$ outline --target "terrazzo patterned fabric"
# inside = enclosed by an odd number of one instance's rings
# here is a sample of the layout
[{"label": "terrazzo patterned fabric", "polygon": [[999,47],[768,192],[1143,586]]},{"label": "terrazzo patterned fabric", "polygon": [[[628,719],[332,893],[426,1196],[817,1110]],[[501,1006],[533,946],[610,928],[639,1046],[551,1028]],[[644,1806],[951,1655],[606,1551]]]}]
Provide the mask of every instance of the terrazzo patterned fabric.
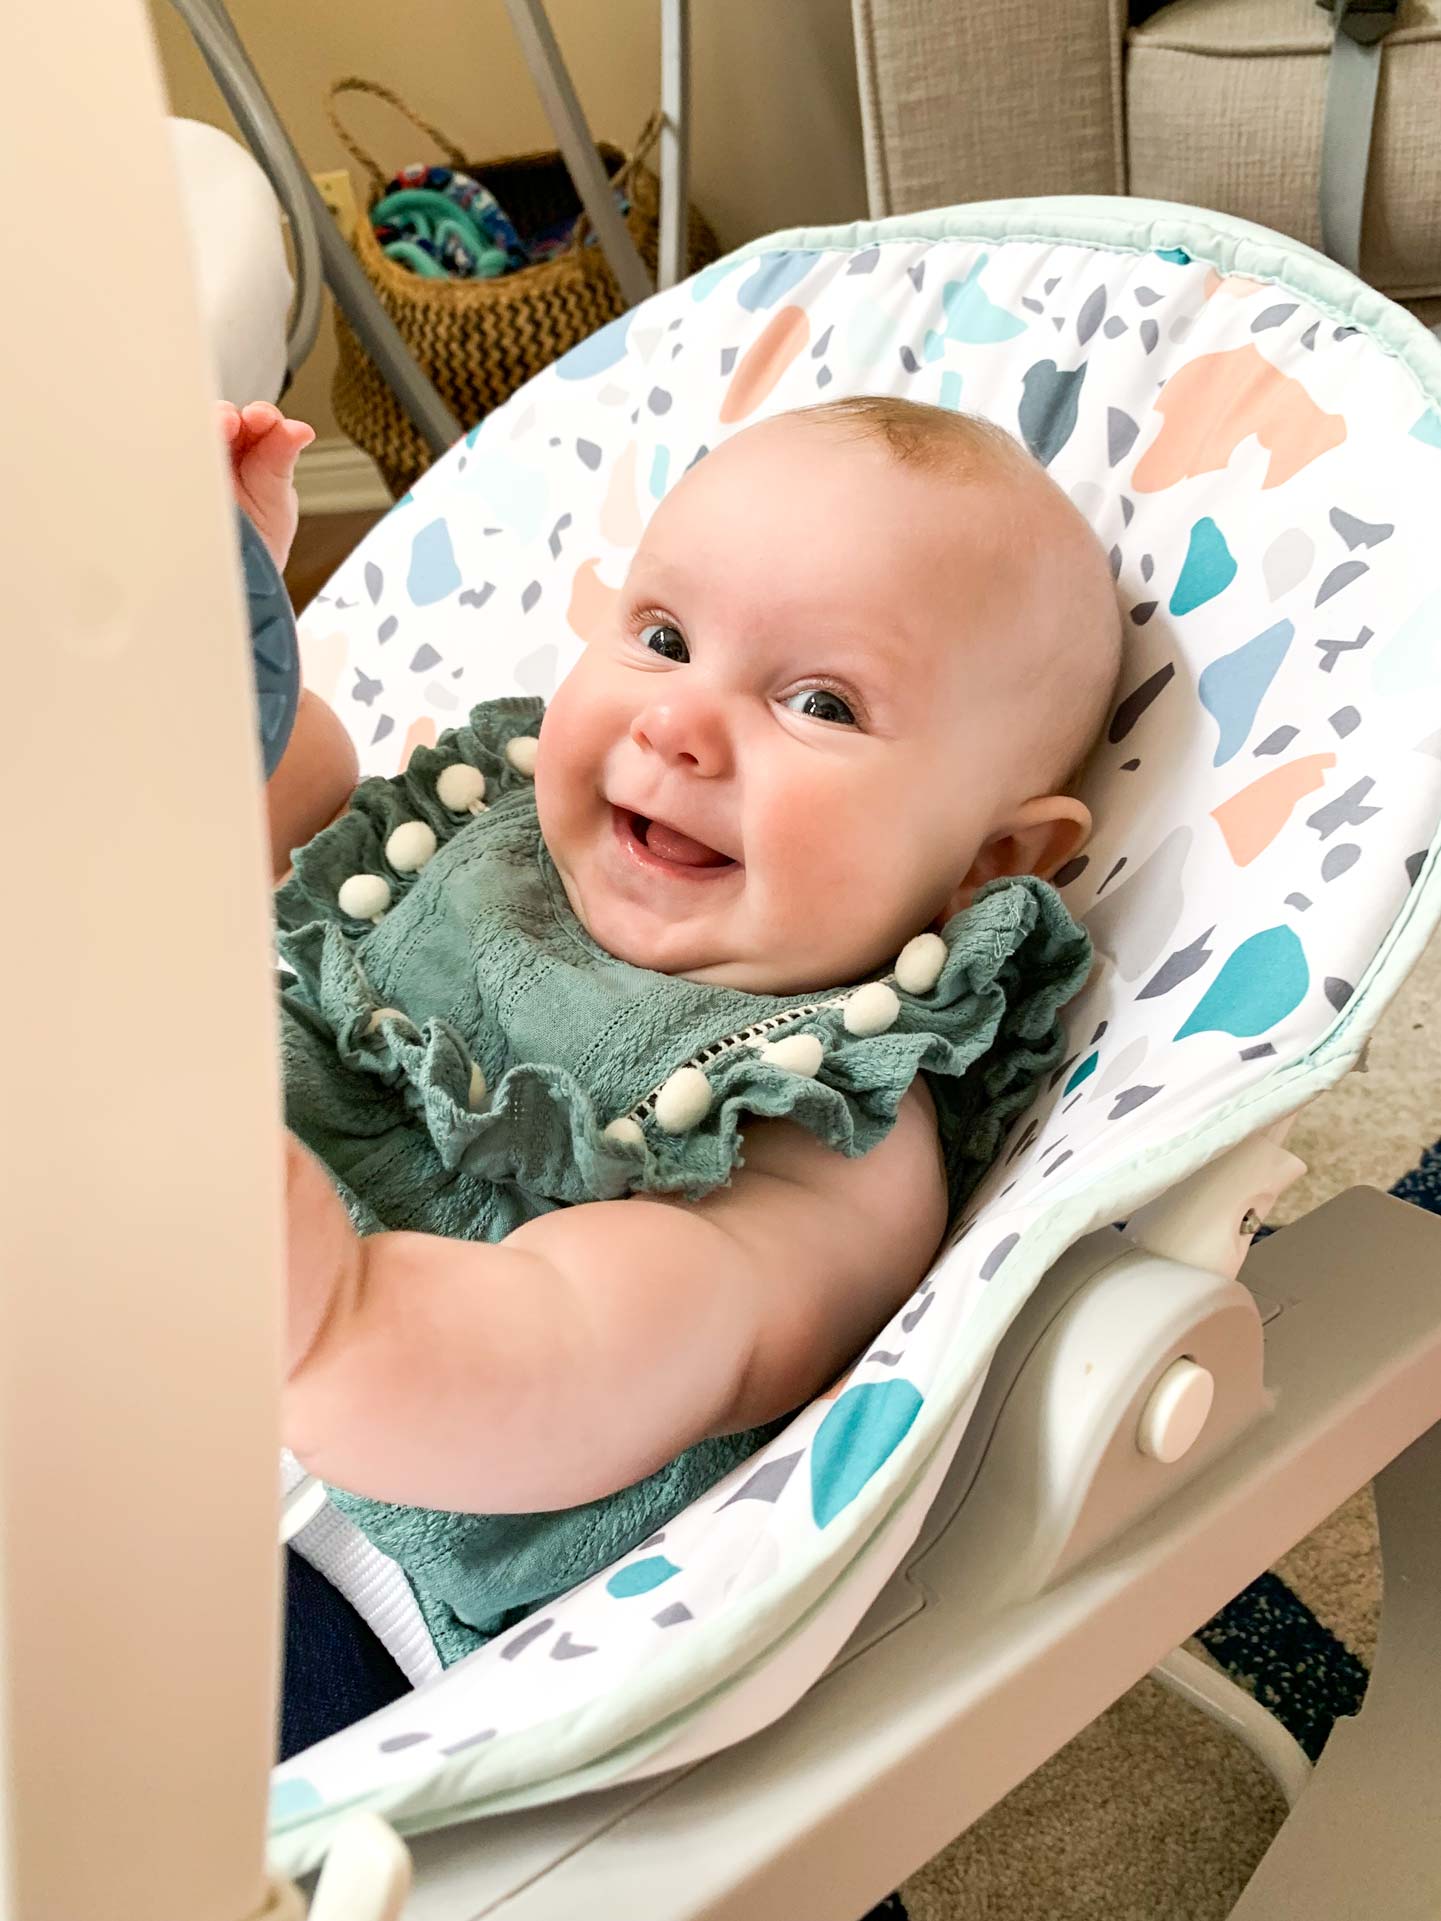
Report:
[{"label": "terrazzo patterned fabric", "polygon": [[772,1714],[818,1673],[864,1605],[862,1567],[903,1554],[1003,1331],[1052,1260],[1084,1232],[1126,1213],[1341,1076],[1439,913],[1434,856],[1441,790],[1441,352],[1408,317],[1319,256],[1245,223],[1150,202],[1015,202],[774,240],[745,249],[614,323],[533,382],[450,453],[389,515],[302,622],[307,678],[348,720],[368,771],[391,773],[484,695],[549,693],[607,612],[652,506],[717,441],[764,415],[849,392],[890,392],[981,413],[1022,439],[1093,523],[1109,553],[1126,619],[1126,665],[1118,704],[1082,791],[1098,821],[1093,842],[1055,878],[1102,962],[1066,1013],[1067,1053],[974,1197],[936,1268],[841,1384],[653,1540],[415,1695],[276,1771],[274,1856],[292,1872],[320,1858],[335,1809],[360,1801],[406,1827],[556,1796],[660,1766],[724,1721],[729,1683],[823,1618],[836,1630]]}]

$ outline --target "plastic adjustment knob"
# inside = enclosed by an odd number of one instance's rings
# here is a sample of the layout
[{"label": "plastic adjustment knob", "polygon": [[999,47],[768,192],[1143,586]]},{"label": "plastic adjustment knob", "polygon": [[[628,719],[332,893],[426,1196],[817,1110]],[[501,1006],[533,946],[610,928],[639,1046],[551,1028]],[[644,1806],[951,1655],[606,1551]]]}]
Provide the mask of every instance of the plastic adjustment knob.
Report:
[{"label": "plastic adjustment knob", "polygon": [[1156,1384],[1140,1416],[1137,1433],[1137,1446],[1144,1455],[1166,1464],[1174,1463],[1188,1452],[1202,1432],[1213,1404],[1215,1385],[1211,1371],[1188,1359],[1180,1358],[1171,1365]]}]

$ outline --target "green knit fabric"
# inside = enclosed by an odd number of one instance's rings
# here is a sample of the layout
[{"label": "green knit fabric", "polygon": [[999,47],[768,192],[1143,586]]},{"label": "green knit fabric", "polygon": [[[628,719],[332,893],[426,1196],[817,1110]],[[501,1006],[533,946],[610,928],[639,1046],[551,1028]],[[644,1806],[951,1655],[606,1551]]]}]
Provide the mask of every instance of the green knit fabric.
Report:
[{"label": "green knit fabric", "polygon": [[[404,775],[362,782],[347,813],[296,855],[294,873],[276,895],[281,953],[293,974],[281,991],[287,1122],[329,1168],[361,1233],[400,1228],[491,1242],[554,1207],[654,1191],[701,1198],[730,1180],[748,1116],[787,1117],[847,1156],[863,1155],[886,1135],[917,1072],[925,1074],[937,1107],[954,1211],[984,1173],[1012,1120],[1063,1054],[1058,1010],[1087,977],[1091,946],[1050,886],[1031,876],[989,883],[942,931],[948,954],[934,988],[899,996],[900,1014],[881,1035],[848,1034],[840,1003],[793,1015],[856,984],[818,983],[810,992],[772,997],[634,968],[595,944],[572,912],[539,831],[532,784],[505,756],[509,740],[538,732],[543,703],[518,697],[481,704],[465,726],[414,752]],[[695,1446],[643,1482],[583,1507],[542,1514],[460,1515],[381,1503],[333,1489],[335,1502],[406,1573],[445,1663],[630,1550],[772,1435],[779,1424]],[[686,1133],[665,1133],[647,1100],[678,1065],[701,1064],[713,1094],[708,1114]],[[823,1042],[822,1066],[812,1079],[769,1063],[750,1041],[708,1054],[719,1042],[765,1021],[764,1039],[809,1032]],[[435,795],[439,774],[461,761],[485,773],[487,812],[452,815]],[[439,849],[417,875],[397,873],[384,853],[395,826],[419,819],[434,829]],[[385,876],[393,904],[375,926],[342,913],[336,895],[357,873]],[[639,1145],[605,1137],[606,1123],[635,1110],[644,1132]],[[471,1109],[472,1063],[483,1072],[487,1092]]]}]

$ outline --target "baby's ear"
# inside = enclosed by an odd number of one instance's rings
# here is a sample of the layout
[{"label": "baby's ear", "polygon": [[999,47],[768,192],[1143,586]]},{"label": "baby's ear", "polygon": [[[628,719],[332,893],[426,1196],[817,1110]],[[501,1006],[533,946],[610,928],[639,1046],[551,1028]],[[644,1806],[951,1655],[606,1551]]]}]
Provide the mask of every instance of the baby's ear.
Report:
[{"label": "baby's ear", "polygon": [[934,923],[938,930],[950,916],[969,906],[978,889],[993,879],[1029,873],[1047,880],[1080,849],[1092,832],[1092,817],[1083,803],[1070,796],[1045,796],[1026,802],[1005,826],[983,842],[970,867]]}]

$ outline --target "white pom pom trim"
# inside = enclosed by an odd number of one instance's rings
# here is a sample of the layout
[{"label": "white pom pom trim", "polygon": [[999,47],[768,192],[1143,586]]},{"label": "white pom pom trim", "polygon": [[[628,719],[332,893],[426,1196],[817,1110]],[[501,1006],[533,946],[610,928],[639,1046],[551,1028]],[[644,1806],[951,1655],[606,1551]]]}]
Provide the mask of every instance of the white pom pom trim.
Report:
[{"label": "white pom pom trim", "polygon": [[849,996],[844,1006],[843,1023],[848,1032],[858,1037],[874,1036],[890,1028],[899,1014],[900,1004],[895,991],[885,982],[871,982],[859,988]]},{"label": "white pom pom trim", "polygon": [[683,1066],[669,1076],[656,1095],[654,1112],[657,1124],[668,1133],[683,1133],[694,1127],[708,1112],[712,1099],[712,1091],[704,1073],[694,1066]]},{"label": "white pom pom trim", "polygon": [[762,1043],[757,1050],[761,1059],[770,1065],[806,1078],[815,1077],[823,1058],[824,1050],[819,1036],[809,1033],[801,1033]]},{"label": "white pom pom trim", "polygon": [[612,1121],[604,1128],[603,1133],[606,1138],[621,1144],[640,1146],[644,1146],[644,1132],[639,1123],[629,1116],[622,1116]]},{"label": "white pom pom trim", "polygon": [[436,782],[437,799],[449,811],[455,813],[477,813],[484,810],[483,796],[486,790],[485,776],[481,771],[465,763],[455,763],[442,771]]},{"label": "white pom pom trim", "polygon": [[412,873],[421,870],[435,854],[437,847],[436,836],[428,824],[422,821],[401,823],[390,835],[385,844],[385,855],[391,866],[399,873]]},{"label": "white pom pom trim", "polygon": [[390,906],[392,897],[390,885],[384,877],[371,874],[356,874],[348,878],[338,890],[337,903],[342,913],[353,918],[378,922]]},{"label": "white pom pom trim", "polygon": [[947,956],[946,944],[935,932],[923,932],[910,940],[901,951],[894,970],[897,984],[903,991],[912,994],[926,993],[936,985]]},{"label": "white pom pom trim", "polygon": [[506,758],[515,770],[525,776],[533,776],[538,752],[538,740],[531,736],[516,736],[507,743],[505,750]]}]

